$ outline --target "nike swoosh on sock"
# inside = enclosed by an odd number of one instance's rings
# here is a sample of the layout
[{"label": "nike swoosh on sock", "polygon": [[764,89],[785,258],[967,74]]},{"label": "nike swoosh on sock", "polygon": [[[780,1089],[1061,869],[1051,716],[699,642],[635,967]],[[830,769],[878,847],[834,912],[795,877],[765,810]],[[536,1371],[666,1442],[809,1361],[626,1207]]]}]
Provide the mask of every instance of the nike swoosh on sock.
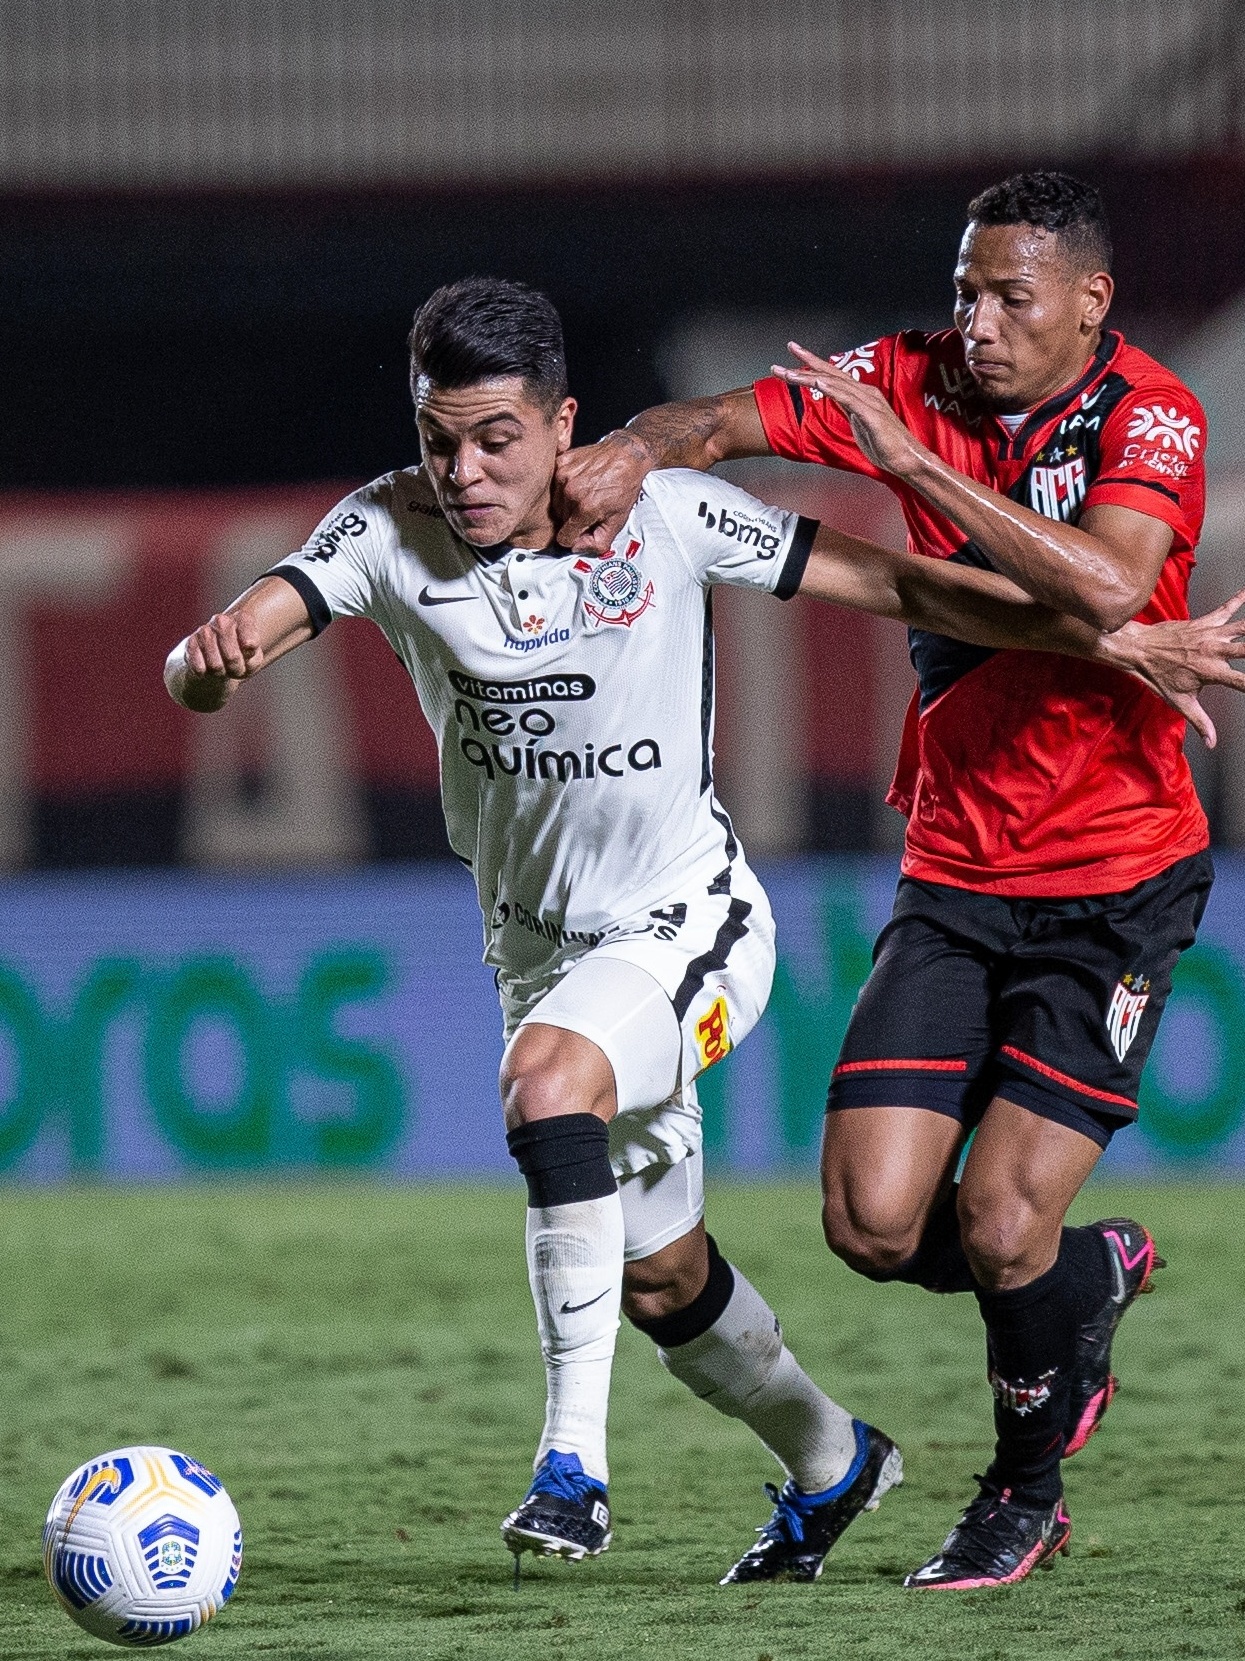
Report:
[{"label": "nike swoosh on sock", "polygon": [[566,1314],[579,1312],[591,1306],[606,1296],[609,1289],[608,1287],[592,1299],[580,1304],[572,1305],[565,1301],[561,1307],[560,1313]]}]

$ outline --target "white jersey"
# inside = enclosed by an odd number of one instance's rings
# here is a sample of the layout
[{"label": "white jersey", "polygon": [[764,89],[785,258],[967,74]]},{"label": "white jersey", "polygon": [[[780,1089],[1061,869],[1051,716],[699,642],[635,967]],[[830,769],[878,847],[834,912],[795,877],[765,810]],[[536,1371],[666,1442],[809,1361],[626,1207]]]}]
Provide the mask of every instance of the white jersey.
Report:
[{"label": "white jersey", "polygon": [[562,550],[476,549],[450,531],[421,467],[388,474],[342,501],[300,550],[274,569],[301,594],[318,629],[335,617],[364,615],[378,624],[409,671],[439,746],[442,793],[450,845],[473,872],[485,921],[486,961],[509,977],[526,981],[553,961],[596,946],[618,924],[697,884],[729,894],[732,866],[742,857],[729,820],[712,793],[713,655],[710,590],[716,582],[753,586],[787,599],[799,585],[817,523],[763,504],[720,478],[686,470],[654,472],[607,558]]}]

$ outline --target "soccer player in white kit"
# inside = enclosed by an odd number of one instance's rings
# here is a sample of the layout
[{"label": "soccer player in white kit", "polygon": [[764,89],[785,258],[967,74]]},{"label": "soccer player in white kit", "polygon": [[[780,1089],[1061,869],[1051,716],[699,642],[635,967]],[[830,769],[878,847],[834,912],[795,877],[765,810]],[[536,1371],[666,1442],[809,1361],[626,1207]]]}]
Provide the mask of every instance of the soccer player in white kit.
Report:
[{"label": "soccer player in white kit", "polygon": [[176,700],[202,713],[220,708],[242,682],[343,615],[371,617],[407,666],[440,746],[442,794],[450,844],[475,878],[507,1036],[500,1081],[509,1147],[529,1186],[525,1249],[547,1377],[546,1418],[528,1496],[501,1526],[508,1547],[578,1558],[603,1552],[611,1538],[605,1427],[619,1308],[656,1342],[661,1363],[696,1394],[755,1430],[788,1473],[769,1522],[726,1580],[815,1579],[837,1535],[903,1477],[898,1448],[824,1395],[786,1348],[777,1316],[705,1232],[700,1118],[694,1080],[745,1037],[766,1006],[774,965],[774,926],[766,898],[713,791],[712,586],[743,583],[786,599],[799,590],[990,644],[1061,650],[1134,668],[1189,705],[1187,687],[1162,683],[1169,625],[1109,637],[1039,607],[1000,576],[871,548],[698,472],[655,472],[606,558],[581,557],[556,546],[549,496],[554,467],[573,431],[560,320],[545,296],[499,279],[472,279],[437,291],[419,312],[411,338],[412,382],[424,463],[383,476],[335,507],[304,545],[171,652],[165,681]]}]

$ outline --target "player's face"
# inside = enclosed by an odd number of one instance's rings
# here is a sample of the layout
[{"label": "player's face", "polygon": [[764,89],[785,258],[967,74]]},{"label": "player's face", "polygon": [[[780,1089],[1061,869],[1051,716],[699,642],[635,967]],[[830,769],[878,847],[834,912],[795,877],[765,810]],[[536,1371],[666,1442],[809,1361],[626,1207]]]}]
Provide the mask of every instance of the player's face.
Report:
[{"label": "player's face", "polygon": [[441,389],[421,377],[416,390],[416,415],[424,462],[439,503],[453,531],[480,548],[505,543],[524,547],[543,548],[553,540],[554,524],[550,510],[550,489],[557,457],[570,446],[576,402],[568,397],[552,415],[531,399],[521,377],[501,377],[458,389]]},{"label": "player's face", "polygon": [[988,404],[1006,414],[1030,410],[1076,378],[1096,348],[1114,288],[1106,272],[1088,273],[1063,253],[1058,236],[1028,225],[981,226],[970,222],[962,241],[955,276],[955,323],[963,337],[969,371]]}]

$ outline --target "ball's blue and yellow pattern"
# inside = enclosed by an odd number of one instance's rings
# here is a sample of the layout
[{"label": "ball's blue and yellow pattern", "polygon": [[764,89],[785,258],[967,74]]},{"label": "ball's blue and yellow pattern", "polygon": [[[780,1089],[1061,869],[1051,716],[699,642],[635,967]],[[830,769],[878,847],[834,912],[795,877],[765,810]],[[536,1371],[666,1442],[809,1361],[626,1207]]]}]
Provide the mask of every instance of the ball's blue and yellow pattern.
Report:
[{"label": "ball's blue and yellow pattern", "polygon": [[237,1513],[220,1480],[191,1457],[164,1447],[132,1447],[99,1456],[80,1467],[62,1484],[49,1509],[43,1537],[44,1568],[52,1589],[71,1618],[92,1635],[128,1647],[152,1647],[188,1635],[213,1616],[233,1593],[242,1563],[242,1535]]}]

